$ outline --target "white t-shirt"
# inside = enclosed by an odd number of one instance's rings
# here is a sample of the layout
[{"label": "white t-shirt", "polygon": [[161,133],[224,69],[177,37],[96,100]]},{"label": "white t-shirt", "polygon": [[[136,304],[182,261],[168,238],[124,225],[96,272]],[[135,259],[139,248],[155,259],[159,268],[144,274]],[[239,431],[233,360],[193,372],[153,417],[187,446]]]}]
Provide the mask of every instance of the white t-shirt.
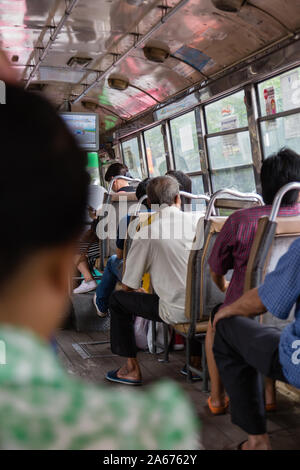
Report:
[{"label": "white t-shirt", "polygon": [[141,280],[145,272],[150,272],[152,286],[159,299],[159,316],[167,323],[177,323],[186,322],[185,311],[185,302],[187,267],[189,254],[193,244],[197,222],[192,213],[182,211],[175,206],[167,206],[156,213],[151,224],[143,227],[135,235],[127,258],[125,271],[122,282],[130,288],[137,289],[141,286]]}]

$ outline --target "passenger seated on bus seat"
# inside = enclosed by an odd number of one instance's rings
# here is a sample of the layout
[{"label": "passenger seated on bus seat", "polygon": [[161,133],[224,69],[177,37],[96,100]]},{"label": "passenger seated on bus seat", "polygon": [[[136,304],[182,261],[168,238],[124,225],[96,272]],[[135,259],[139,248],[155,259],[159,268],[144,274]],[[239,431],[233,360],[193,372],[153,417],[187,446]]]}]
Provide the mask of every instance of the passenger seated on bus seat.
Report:
[{"label": "passenger seated on bus seat", "polygon": [[[101,317],[106,316],[108,311],[108,304],[110,296],[114,290],[117,282],[122,280],[123,262],[123,255],[124,243],[128,226],[130,221],[131,216],[129,215],[121,219],[119,228],[118,228],[116,244],[117,252],[108,259],[101,281],[96,290],[94,298],[94,304],[96,309],[96,313]],[[136,196],[139,201],[146,193],[146,189],[150,178],[146,178],[136,187]],[[146,205],[144,201],[144,206]]]},{"label": "passenger seated on bus seat", "polygon": [[[79,253],[75,259],[75,264],[78,270],[83,276],[83,280],[79,286],[73,290],[74,294],[86,293],[95,290],[97,286],[97,284],[93,277],[88,261],[88,259],[95,261],[100,256],[99,245],[99,240],[96,232],[97,220],[97,215],[95,214],[95,220],[91,227],[91,229],[82,236],[79,245]],[[127,166],[118,162],[115,162],[108,167],[105,176],[105,181],[110,182],[115,176],[125,176],[128,174],[128,170]],[[128,180],[118,179],[113,182],[112,190],[117,193],[130,192],[135,192],[134,188],[130,186]]]},{"label": "passenger seated on bus seat", "polygon": [[[111,295],[109,307],[111,318],[111,348],[113,353],[128,359],[120,369],[108,372],[106,378],[111,381],[134,385],[140,385],[142,380],[140,368],[136,357],[137,353],[137,348],[135,343],[133,325],[135,316],[141,316],[148,319],[171,324],[185,322],[185,296],[187,269],[189,253],[193,243],[196,227],[192,214],[187,212],[182,212],[179,191],[179,184],[173,177],[167,176],[152,178],[147,187],[147,193],[151,208],[155,205],[159,206],[156,215],[150,225],[140,229],[134,238],[127,258],[125,271],[122,282],[123,290],[116,291]],[[150,272],[151,281],[155,294],[147,294],[140,288],[142,276],[146,272]]]},{"label": "passenger seated on bus seat", "polygon": [[[229,395],[232,422],[242,428],[248,435],[248,440],[239,446],[243,450],[262,450],[271,448],[266,429],[266,416],[264,404],[263,390],[260,373],[275,380],[279,380],[300,388],[300,369],[299,365],[300,349],[300,239],[297,239],[278,262],[275,270],[267,275],[263,285],[247,292],[235,302],[220,309],[213,319],[213,325],[216,330],[213,351],[222,380]],[[282,320],[287,320],[294,304],[296,304],[295,315],[295,320],[283,330],[254,321],[252,317],[268,311],[276,317]]]},{"label": "passenger seated on bus seat", "polygon": [[[179,387],[168,381],[158,383],[146,392],[124,391],[88,384],[72,377],[64,370],[51,350],[49,340],[62,320],[68,304],[69,280],[78,238],[82,230],[87,199],[88,177],[85,171],[85,156],[79,149],[74,139],[52,107],[38,95],[34,95],[16,87],[7,87],[7,102],[4,119],[1,125],[1,150],[4,157],[10,153],[13,141],[15,150],[14,185],[11,184],[11,163],[9,158],[0,158],[0,219],[5,222],[1,227],[0,264],[0,361],[7,364],[0,366],[0,449],[150,449],[197,449],[197,426],[194,412]],[[14,210],[18,207],[17,218]]]},{"label": "passenger seated on bus seat", "polygon": [[[229,305],[240,297],[243,293],[244,283],[247,264],[251,248],[257,228],[259,218],[270,213],[273,200],[278,190],[287,183],[300,180],[300,155],[285,147],[277,153],[264,160],[261,170],[261,177],[262,194],[265,205],[237,211],[228,218],[217,238],[208,262],[210,267],[212,277],[218,287],[227,294],[223,306]],[[222,414],[228,406],[228,400],[225,396],[225,391],[216,366],[212,350],[214,336],[211,325],[209,323],[206,339],[206,350],[209,373],[211,381],[211,395],[207,401],[212,414]],[[298,199],[298,191],[287,193],[283,200],[283,206],[278,215],[285,216],[300,215],[300,205],[296,203]],[[266,408],[273,411],[276,407],[275,386],[271,380],[266,381]],[[233,268],[233,275],[230,283],[226,282],[224,275]]]},{"label": "passenger seated on bus seat", "polygon": [[[127,178],[128,172],[128,167],[122,163],[116,162],[112,164],[111,164],[106,172],[105,177],[105,181],[109,183],[110,183],[113,178],[117,176],[126,176]],[[115,193],[126,192],[135,192],[134,186],[130,186],[130,182],[126,180],[122,179],[116,179],[113,184],[112,189]]]}]

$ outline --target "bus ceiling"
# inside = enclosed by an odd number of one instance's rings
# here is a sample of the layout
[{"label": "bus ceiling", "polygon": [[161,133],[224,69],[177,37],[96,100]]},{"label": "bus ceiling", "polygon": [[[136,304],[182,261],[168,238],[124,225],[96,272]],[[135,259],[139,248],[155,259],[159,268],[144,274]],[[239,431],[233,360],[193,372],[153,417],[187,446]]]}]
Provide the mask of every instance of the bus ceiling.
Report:
[{"label": "bus ceiling", "polygon": [[[281,0],[68,0],[19,0],[12,2],[0,0],[0,44],[17,70],[26,88],[42,90],[60,110],[66,106],[73,111],[93,111],[99,114],[103,132],[121,125],[139,116],[156,109],[176,96],[203,87],[243,65],[251,66],[251,61],[263,58],[272,51],[292,45],[300,38],[300,0],[285,0],[283,9]],[[281,57],[280,66],[284,62]]]}]

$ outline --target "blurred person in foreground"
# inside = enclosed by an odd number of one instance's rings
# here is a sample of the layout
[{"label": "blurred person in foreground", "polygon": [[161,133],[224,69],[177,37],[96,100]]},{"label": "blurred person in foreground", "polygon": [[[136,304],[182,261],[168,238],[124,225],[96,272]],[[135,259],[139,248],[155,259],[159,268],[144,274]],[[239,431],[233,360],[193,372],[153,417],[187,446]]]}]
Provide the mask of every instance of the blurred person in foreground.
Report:
[{"label": "blurred person in foreground", "polygon": [[63,319],[63,313],[68,309],[68,291],[74,256],[83,224],[87,199],[88,177],[85,171],[85,157],[64,124],[50,105],[40,97],[23,91],[13,86],[8,86],[4,121],[1,127],[2,156],[10,153],[12,141],[15,149],[14,185],[11,184],[11,164],[8,158],[0,158],[0,216],[2,221],[0,253],[0,327],[1,360],[4,364],[0,366],[0,449],[197,449],[196,435],[197,427],[194,413],[181,390],[171,382],[160,382],[144,393],[92,386],[68,375],[59,364],[49,345],[49,339]]}]

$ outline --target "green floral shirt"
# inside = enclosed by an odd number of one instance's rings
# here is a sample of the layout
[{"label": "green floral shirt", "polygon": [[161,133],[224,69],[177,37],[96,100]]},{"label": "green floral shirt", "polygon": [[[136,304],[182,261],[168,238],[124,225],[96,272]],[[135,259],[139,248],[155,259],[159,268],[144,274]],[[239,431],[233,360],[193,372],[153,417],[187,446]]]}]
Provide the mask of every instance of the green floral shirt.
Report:
[{"label": "green floral shirt", "polygon": [[108,386],[97,387],[83,382],[68,375],[63,369],[49,346],[31,332],[3,325],[0,328],[0,449],[131,449],[135,450],[142,449],[154,450],[195,449],[200,448],[197,439],[199,428],[194,411],[189,404],[180,388],[171,382],[163,381],[144,391],[128,389],[112,388]]}]

